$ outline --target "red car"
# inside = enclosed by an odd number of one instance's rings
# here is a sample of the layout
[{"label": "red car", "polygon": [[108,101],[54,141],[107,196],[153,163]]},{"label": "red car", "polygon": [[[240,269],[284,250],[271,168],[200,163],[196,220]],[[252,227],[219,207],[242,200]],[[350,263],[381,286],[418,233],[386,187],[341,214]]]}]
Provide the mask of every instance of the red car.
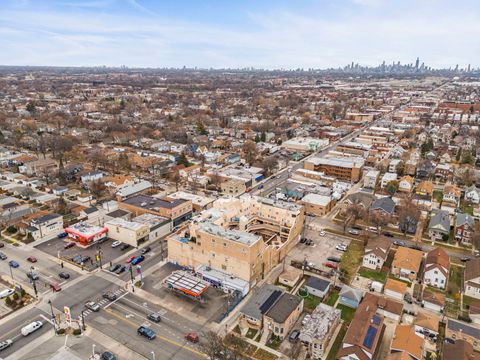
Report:
[{"label": "red car", "polygon": [[325,262],[327,263],[322,264],[326,267],[334,269],[337,269],[337,265],[333,263],[329,262]]},{"label": "red car", "polygon": [[199,342],[199,338],[197,334],[193,332],[185,334],[185,339],[193,343],[197,343]]},{"label": "red car", "polygon": [[127,261],[127,263],[131,263],[137,256],[134,256],[130,257]]},{"label": "red car", "polygon": [[32,263],[36,263],[37,261],[37,259],[35,257],[31,256],[27,258],[27,262],[28,261]]}]

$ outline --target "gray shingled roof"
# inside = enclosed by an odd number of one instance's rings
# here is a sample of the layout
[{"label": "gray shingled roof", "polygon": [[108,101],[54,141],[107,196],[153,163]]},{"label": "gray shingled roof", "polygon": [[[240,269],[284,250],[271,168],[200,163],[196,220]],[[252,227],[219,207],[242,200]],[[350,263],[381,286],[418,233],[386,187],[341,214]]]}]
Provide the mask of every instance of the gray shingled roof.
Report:
[{"label": "gray shingled roof", "polygon": [[302,300],[299,296],[296,296],[289,293],[283,293],[273,306],[267,311],[265,315],[271,318],[276,322],[281,324],[285,322],[295,309],[298,307]]},{"label": "gray shingled roof", "polygon": [[258,289],[258,290],[249,300],[243,307],[240,312],[249,317],[260,320],[262,319],[262,312],[260,308],[266,301],[274,291],[279,291],[284,292],[281,288],[271,284],[267,284]]},{"label": "gray shingled roof", "polygon": [[395,209],[395,202],[389,197],[384,197],[378,199],[373,202],[370,208],[372,210],[382,210],[392,215]]},{"label": "gray shingled roof", "polygon": [[331,283],[330,281],[313,276],[312,276],[306,281],[305,286],[313,288],[323,292],[324,291],[326,290]]}]

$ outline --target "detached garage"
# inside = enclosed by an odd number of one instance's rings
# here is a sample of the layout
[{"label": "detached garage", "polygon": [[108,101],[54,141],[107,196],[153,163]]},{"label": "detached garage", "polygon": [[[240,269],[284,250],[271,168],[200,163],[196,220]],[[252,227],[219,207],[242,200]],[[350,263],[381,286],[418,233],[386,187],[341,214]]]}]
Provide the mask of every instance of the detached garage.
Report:
[{"label": "detached garage", "polygon": [[388,278],[386,282],[384,288],[384,294],[387,296],[400,301],[403,301],[405,293],[407,292],[407,284],[403,282],[393,279]]}]

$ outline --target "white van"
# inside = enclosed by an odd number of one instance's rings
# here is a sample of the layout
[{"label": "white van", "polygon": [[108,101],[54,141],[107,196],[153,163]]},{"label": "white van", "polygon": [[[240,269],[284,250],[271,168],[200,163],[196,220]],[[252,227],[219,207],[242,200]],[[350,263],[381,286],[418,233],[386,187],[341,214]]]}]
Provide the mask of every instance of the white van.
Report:
[{"label": "white van", "polygon": [[24,336],[26,336],[41,328],[43,325],[44,324],[40,321],[35,321],[27,325],[21,329],[21,334]]},{"label": "white van", "polygon": [[6,298],[7,297],[11,295],[15,292],[13,289],[6,289],[0,292],[0,299]]}]

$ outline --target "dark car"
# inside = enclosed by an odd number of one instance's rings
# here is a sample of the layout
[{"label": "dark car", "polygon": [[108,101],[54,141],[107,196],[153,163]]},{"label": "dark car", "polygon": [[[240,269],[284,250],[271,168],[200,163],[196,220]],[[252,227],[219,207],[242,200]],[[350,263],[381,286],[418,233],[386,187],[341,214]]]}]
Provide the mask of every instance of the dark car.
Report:
[{"label": "dark car", "polygon": [[157,323],[161,321],[161,316],[159,314],[155,313],[149,313],[147,317],[148,319]]},{"label": "dark car", "polygon": [[121,265],[115,272],[116,274],[120,274],[126,271],[127,270],[127,266],[125,265]]},{"label": "dark car", "polygon": [[17,268],[19,267],[19,263],[13,260],[9,261],[9,266],[13,268]]},{"label": "dark car", "polygon": [[68,236],[68,233],[64,232],[59,234],[56,236],[59,238],[64,238]]},{"label": "dark car", "polygon": [[0,248],[3,248],[5,246],[3,242],[0,242]]},{"label": "dark car", "polygon": [[422,251],[422,247],[418,245],[411,245],[408,247],[415,250],[419,250]]},{"label": "dark car", "polygon": [[465,256],[464,256],[459,259],[463,262],[466,262],[471,260],[469,257]]},{"label": "dark car", "polygon": [[27,262],[28,261],[32,263],[36,263],[37,262],[37,258],[36,258],[32,256],[31,256],[27,258]]},{"label": "dark car", "polygon": [[80,255],[76,255],[74,256],[70,259],[74,262],[78,264],[80,264],[82,260],[82,256]]},{"label": "dark car", "polygon": [[383,235],[387,237],[393,238],[394,236],[392,233],[388,232],[383,232]]},{"label": "dark car", "polygon": [[38,274],[32,271],[26,273],[27,277],[31,280],[38,280],[39,278]]},{"label": "dark car", "polygon": [[125,244],[121,246],[120,249],[122,251],[123,251],[129,248],[130,246],[127,244]]},{"label": "dark car", "polygon": [[258,189],[263,189],[264,187],[264,185],[262,184],[258,186]]},{"label": "dark car", "polygon": [[113,292],[109,291],[107,292],[102,295],[103,297],[103,298],[107,299],[111,301],[113,301],[117,299],[117,297]]},{"label": "dark car", "polygon": [[122,266],[119,264],[114,264],[113,266],[109,268],[109,271],[111,272],[115,272]]},{"label": "dark car", "polygon": [[146,254],[150,252],[152,250],[151,247],[147,246],[148,247],[143,248],[141,252],[142,254]]},{"label": "dark car", "polygon": [[142,255],[140,256],[139,256],[135,258],[130,262],[132,266],[133,265],[136,265],[143,261],[146,258]]},{"label": "dark car", "polygon": [[137,330],[137,334],[146,337],[150,340],[152,340],[156,337],[156,333],[151,329],[147,327],[143,326],[140,326]]},{"label": "dark car", "polygon": [[305,238],[301,238],[300,241],[300,243],[305,243],[307,239]]},{"label": "dark car", "polygon": [[338,263],[342,260],[340,258],[332,256],[331,256],[326,259],[329,261]]},{"label": "dark car", "polygon": [[67,249],[75,246],[75,242],[69,242],[64,244],[64,249]]},{"label": "dark car", "polygon": [[0,252],[0,259],[2,260],[6,260],[7,258],[7,256],[3,253]]},{"label": "dark car", "polygon": [[290,333],[289,337],[289,341],[292,342],[296,342],[298,339],[300,335],[300,332],[298,330],[294,330]]},{"label": "dark car", "polygon": [[69,279],[70,277],[70,275],[68,273],[64,272],[60,272],[59,275],[60,278],[65,279]]},{"label": "dark car", "polygon": [[89,256],[84,256],[83,258],[82,256],[81,263],[85,263],[91,260],[91,257]]},{"label": "dark car", "polygon": [[101,356],[101,360],[117,360],[116,356],[112,353],[108,351],[104,352],[103,352]]}]

